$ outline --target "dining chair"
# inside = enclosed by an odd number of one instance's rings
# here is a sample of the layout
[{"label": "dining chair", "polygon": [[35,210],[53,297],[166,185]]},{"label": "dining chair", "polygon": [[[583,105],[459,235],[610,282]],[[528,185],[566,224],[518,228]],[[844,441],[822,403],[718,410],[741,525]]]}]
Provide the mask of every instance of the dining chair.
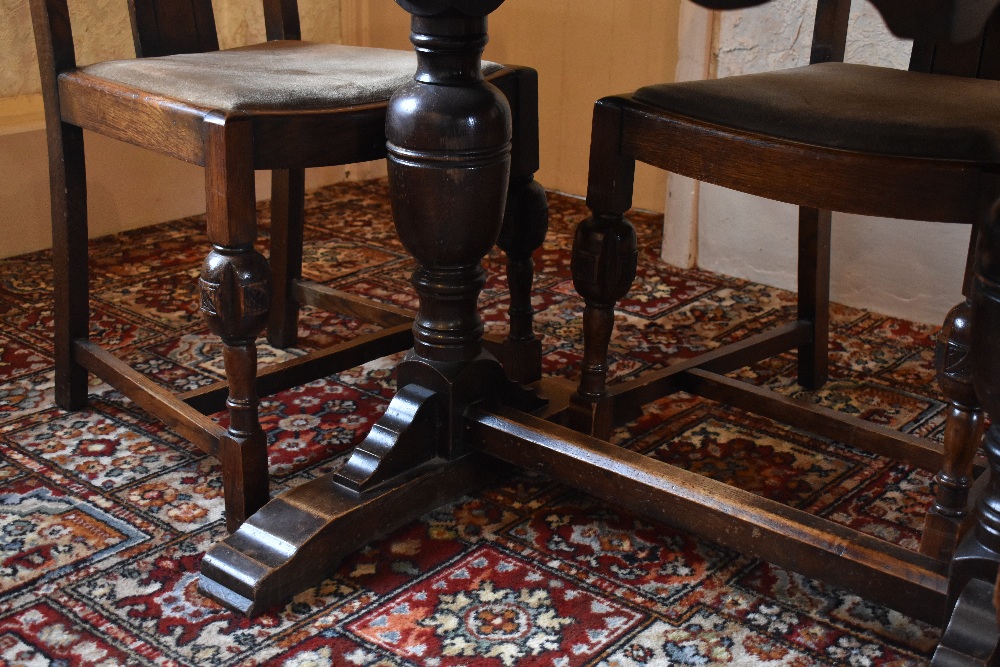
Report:
[{"label": "dining chair", "polygon": [[[98,376],[221,463],[227,528],[233,531],[269,499],[266,439],[258,418],[258,398],[410,347],[412,313],[301,279],[305,169],[384,158],[386,104],[396,88],[414,77],[416,62],[413,52],[302,42],[296,0],[263,0],[267,42],[220,51],[211,0],[128,0],[137,58],[77,66],[67,0],[31,0],[30,5],[42,80],[50,166],[55,304],[55,398],[59,406],[75,411],[88,403],[88,372]],[[180,395],[167,391],[91,340],[89,316],[87,194],[84,152],[84,129],[204,167],[209,249],[199,280],[201,310],[211,331],[222,338],[226,381]],[[544,192],[532,177],[538,166],[537,79],[533,69],[487,64],[482,74],[505,94],[510,104],[514,135],[507,215],[499,243],[507,255],[511,295],[510,331],[506,339],[492,341],[512,380],[531,381],[540,374],[540,343],[532,333],[530,294],[532,278],[531,254],[543,241],[548,218]],[[269,341],[282,348],[296,343],[298,309],[304,303],[385,324],[386,329],[257,371],[256,336],[266,327]],[[270,262],[259,252],[253,170],[272,170]],[[207,416],[224,409],[230,413],[227,428]]]},{"label": "dining chair", "polygon": [[[726,403],[935,472],[933,504],[926,517],[920,551],[941,564],[927,566],[944,572],[975,513],[969,499],[978,465],[974,459],[983,436],[984,416],[974,385],[974,360],[970,354],[970,298],[953,308],[938,338],[937,374],[948,403],[943,446],[736,380],[725,374],[789,350],[798,350],[798,384],[807,389],[819,389],[828,378],[829,298],[831,211],[894,218],[972,225],[972,251],[980,228],[1000,192],[1000,17],[994,14],[979,37],[958,43],[916,39],[908,71],[843,62],[851,0],[818,0],[808,66],[711,80],[653,85],[599,100],[594,109],[587,202],[592,214],[577,227],[572,259],[573,284],[584,299],[584,355],[580,382],[571,399],[569,422],[576,429],[608,440],[614,426],[635,417],[640,406],[679,389]],[[615,304],[626,296],[637,272],[637,240],[626,214],[631,205],[635,161],[710,183],[798,206],[798,303],[795,321],[627,382],[608,385],[608,349],[613,330]],[[972,298],[971,251],[962,293]],[[964,583],[951,577],[952,603]],[[907,11],[907,22],[919,21],[918,7]]]}]

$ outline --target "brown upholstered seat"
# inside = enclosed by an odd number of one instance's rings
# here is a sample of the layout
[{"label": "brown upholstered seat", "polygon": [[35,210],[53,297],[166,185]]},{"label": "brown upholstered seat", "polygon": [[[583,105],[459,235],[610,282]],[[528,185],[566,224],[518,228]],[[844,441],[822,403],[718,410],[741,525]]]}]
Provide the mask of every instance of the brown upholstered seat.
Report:
[{"label": "brown upholstered seat", "polygon": [[[225,50],[103,62],[81,68],[82,73],[156,95],[185,101],[200,107],[229,111],[271,110],[293,108],[333,108],[385,101],[398,87],[412,79],[416,64],[415,52],[286,40],[280,40]],[[501,65],[484,62],[483,69],[486,74],[499,70]]]},{"label": "brown upholstered seat", "polygon": [[[1000,161],[1000,82],[832,62],[778,71],[711,80],[648,86],[633,93],[635,100],[682,115],[727,127],[833,148],[912,157],[993,161]],[[983,119],[997,119],[993,124]]]}]

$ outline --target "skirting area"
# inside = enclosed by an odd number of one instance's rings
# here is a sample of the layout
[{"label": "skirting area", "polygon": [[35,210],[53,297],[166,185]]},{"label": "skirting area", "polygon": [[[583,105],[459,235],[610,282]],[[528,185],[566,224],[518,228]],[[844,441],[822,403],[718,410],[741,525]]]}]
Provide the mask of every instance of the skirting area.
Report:
[{"label": "skirting area", "polygon": [[[280,609],[249,622],[197,594],[201,555],[224,535],[219,465],[103,384],[94,383],[90,408],[70,414],[52,404],[51,270],[46,252],[0,260],[0,665],[252,665],[392,667],[623,667],[683,665],[926,665],[939,630],[827,586],[609,506],[541,477],[523,475],[442,508],[348,558],[334,577]],[[928,474],[708,401],[680,394],[648,406],[643,416],[615,433],[619,444],[914,549],[930,499]],[[209,247],[201,219],[191,218],[97,240],[91,244],[93,337],[162,384],[182,392],[221,378],[221,346],[203,327],[196,296],[198,269]],[[706,272],[674,270],[656,261],[662,218],[635,214],[641,251],[639,277],[617,314],[612,373],[620,379],[752,334],[795,317],[794,294]],[[745,378],[885,425],[940,439],[944,424],[933,369],[934,328],[834,305],[831,382],[810,395],[795,385],[795,359],[787,355],[739,372]],[[270,436],[272,495],[336,469],[384,410],[394,389],[391,357],[278,395],[262,402],[262,424]],[[409,276],[414,265],[395,237],[384,180],[324,188],[307,199],[306,278],[409,308],[417,307]],[[550,234],[536,261],[535,304],[546,374],[576,377],[581,350],[581,302],[573,291],[568,269],[573,228],[587,212],[582,202],[550,193]],[[260,346],[262,364],[335,343],[375,327],[306,308],[300,320],[300,347],[286,351]],[[491,278],[480,302],[489,329],[503,331],[506,315],[502,256],[496,250],[486,261]],[[266,249],[267,208],[260,211]]]}]

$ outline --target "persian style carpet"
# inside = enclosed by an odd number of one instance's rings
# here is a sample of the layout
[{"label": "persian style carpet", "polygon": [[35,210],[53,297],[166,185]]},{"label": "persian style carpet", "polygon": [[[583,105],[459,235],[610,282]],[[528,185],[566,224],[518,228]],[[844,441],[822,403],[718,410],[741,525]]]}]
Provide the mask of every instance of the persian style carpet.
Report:
[{"label": "persian style carpet", "polygon": [[[197,578],[202,554],[225,535],[219,465],[105,385],[93,382],[90,407],[70,414],[52,404],[51,273],[46,252],[0,261],[0,665],[179,665],[201,667],[248,665],[379,667],[628,667],[682,665],[925,665],[938,638],[938,630],[831,587],[674,530],[537,476],[519,475],[438,510],[350,556],[330,579],[271,613],[249,621],[198,595]],[[930,475],[737,410],[683,394],[649,405],[642,417],[614,434],[621,445],[915,549],[928,502]],[[207,333],[197,309],[196,280],[207,245],[201,218],[190,218],[92,242],[92,335],[155,380],[180,392],[221,378],[220,345]],[[656,260],[661,217],[636,213],[642,253],[639,279],[617,314],[612,374],[624,378],[795,318],[793,294],[711,273],[670,269]],[[933,328],[835,305],[831,380],[821,391],[806,393],[794,383],[794,359],[787,355],[739,372],[755,381],[892,427],[941,438],[943,406],[933,379]],[[392,357],[263,400],[261,417],[270,437],[271,484],[275,494],[337,468],[384,410],[393,392]],[[329,187],[308,197],[306,277],[406,307],[417,305],[409,280],[413,264],[394,234],[383,180]],[[587,211],[580,201],[552,194],[550,235],[536,258],[535,302],[547,373],[575,376],[581,352],[581,306],[568,275],[572,230]],[[299,348],[279,351],[261,343],[262,364],[351,338],[375,327],[339,315],[304,309]],[[501,254],[486,259],[491,278],[480,301],[489,329],[503,331],[507,314]],[[262,251],[266,252],[267,208],[261,208]]]}]

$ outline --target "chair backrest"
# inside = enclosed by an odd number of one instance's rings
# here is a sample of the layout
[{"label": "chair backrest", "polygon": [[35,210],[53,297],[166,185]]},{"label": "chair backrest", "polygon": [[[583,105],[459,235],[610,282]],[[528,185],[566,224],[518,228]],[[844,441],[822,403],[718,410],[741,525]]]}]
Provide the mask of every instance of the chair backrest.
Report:
[{"label": "chair backrest", "polygon": [[[211,0],[128,0],[133,35],[137,57],[145,57],[213,51],[219,48],[215,19]],[[267,39],[300,39],[300,28],[296,0],[263,0]]]},{"label": "chair backrest", "polygon": [[971,41],[959,44],[915,41],[909,67],[909,70],[996,80],[1000,80],[1000,11],[991,16],[979,37]]},{"label": "chair backrest", "polygon": [[[211,0],[127,0],[137,58],[211,51],[219,48],[214,13]],[[54,76],[76,66],[75,54],[67,0],[29,0],[43,85],[43,89],[54,87]],[[297,0],[262,0],[263,4],[267,39],[301,39]]]},{"label": "chair backrest", "polygon": [[[915,39],[909,65],[909,70],[924,72],[1000,80],[1000,10],[991,16],[982,32],[976,39],[962,43],[935,42]],[[810,62],[815,63],[843,60],[845,49],[851,0],[818,0]]]}]

